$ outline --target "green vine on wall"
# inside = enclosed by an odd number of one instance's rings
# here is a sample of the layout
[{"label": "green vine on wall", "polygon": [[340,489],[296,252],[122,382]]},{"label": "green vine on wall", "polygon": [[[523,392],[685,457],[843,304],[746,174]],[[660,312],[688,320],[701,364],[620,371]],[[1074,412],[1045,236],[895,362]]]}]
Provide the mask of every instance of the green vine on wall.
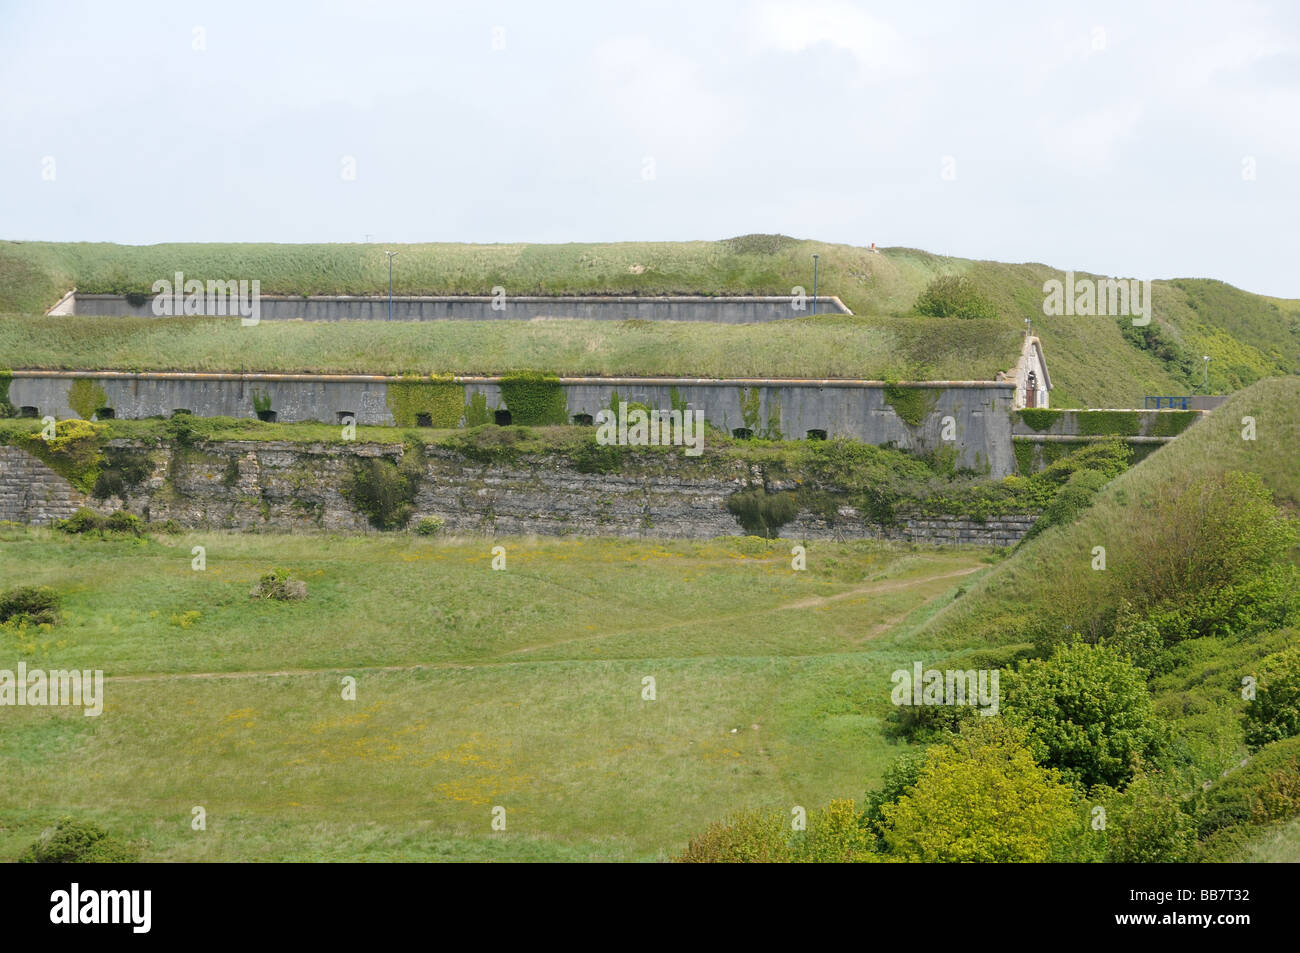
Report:
[{"label": "green vine on wall", "polygon": [[90,420],[99,409],[107,406],[107,395],[102,386],[92,380],[84,378],[78,378],[70,385],[67,400],[69,406],[84,420]]},{"label": "green vine on wall", "polygon": [[1140,416],[1137,411],[1103,410],[1077,411],[1078,433],[1084,436],[1138,436],[1141,429]]},{"label": "green vine on wall", "polygon": [[1049,430],[1063,417],[1063,411],[1044,408],[1028,408],[1017,411],[1024,424],[1035,431],[1041,433]]},{"label": "green vine on wall", "polygon": [[0,370],[0,418],[14,417],[18,415],[15,408],[9,400],[9,389],[12,378],[11,372],[4,370]]},{"label": "green vine on wall", "polygon": [[450,375],[425,378],[409,375],[388,384],[386,402],[397,426],[410,427],[418,425],[420,415],[428,416],[429,426],[446,429],[456,428],[467,413],[464,385],[455,383]]},{"label": "green vine on wall", "polygon": [[511,415],[511,422],[516,425],[535,426],[558,425],[568,423],[565,395],[558,376],[539,372],[522,372],[501,377],[500,387],[505,405]]},{"label": "green vine on wall", "polygon": [[921,426],[937,404],[939,394],[936,390],[925,388],[905,387],[892,383],[886,383],[883,389],[885,402],[893,409],[896,415],[908,425],[914,427]]}]

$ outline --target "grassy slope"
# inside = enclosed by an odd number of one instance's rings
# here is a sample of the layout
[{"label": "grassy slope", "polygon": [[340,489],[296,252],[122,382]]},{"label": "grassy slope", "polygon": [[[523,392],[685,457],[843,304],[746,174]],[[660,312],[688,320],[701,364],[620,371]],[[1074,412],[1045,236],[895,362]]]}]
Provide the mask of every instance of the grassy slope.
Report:
[{"label": "grassy slope", "polygon": [[[420,331],[430,342],[412,354],[409,332],[398,328],[347,329],[347,340],[322,344],[313,328],[283,329],[269,347],[224,343],[211,331],[177,342],[175,329],[158,329],[158,340],[136,339],[107,352],[71,351],[67,354],[143,367],[179,360],[213,366],[241,357],[295,368],[327,363],[337,369],[395,370],[399,361],[425,370],[504,370],[533,353],[565,373],[699,373],[797,373],[809,376],[973,376],[1012,365],[1024,318],[1031,315],[1047,351],[1058,405],[1111,406],[1135,403],[1146,393],[1185,393],[1191,384],[1123,340],[1113,318],[1044,318],[1042,282],[1061,273],[1041,264],[1006,264],[937,256],[910,249],[869,249],[766,236],[718,242],[527,245],[403,245],[394,278],[398,293],[484,293],[497,284],[513,295],[548,293],[703,293],[788,294],[795,285],[811,288],[810,255],[821,254],[821,289],[844,299],[860,320],[801,321],[763,329],[667,329],[471,327]],[[75,283],[83,292],[147,291],[154,280],[181,271],[191,278],[258,277],[265,293],[374,293],[387,286],[386,260],[379,245],[162,245],[135,247],[100,244],[2,243],[0,247],[0,312],[37,313]],[[1268,300],[1216,282],[1181,280],[1155,284],[1155,322],[1192,354],[1211,354],[1211,387],[1220,391],[1300,367],[1300,331],[1293,330],[1296,302]],[[943,273],[966,273],[999,308],[1001,320],[984,325],[925,321],[905,315],[926,282]],[[73,357],[32,340],[10,326],[0,325],[0,366],[65,366]],[[59,327],[74,338],[100,333],[101,324]],[[450,347],[460,367],[441,356]]]},{"label": "grassy slope", "polygon": [[[0,666],[102,667],[109,677],[105,714],[91,719],[67,709],[5,708],[0,743],[0,859],[13,857],[57,817],[71,812],[150,843],[145,859],[657,859],[681,849],[689,835],[739,805],[817,805],[878,778],[896,750],[880,736],[892,670],[914,658],[883,631],[943,598],[987,564],[982,553],[868,544],[810,544],[807,572],[791,572],[787,550],[746,558],[737,542],[667,543],[607,540],[507,541],[508,569],[493,573],[488,541],[429,541],[406,536],[356,537],[196,534],[150,542],[71,540],[41,529],[0,528],[0,578],[56,586],[67,595],[61,626],[25,639],[0,631]],[[297,605],[249,601],[249,584],[277,564],[308,580],[309,599]],[[500,803],[509,811],[506,835],[491,834],[489,810]],[[347,673],[358,677],[357,702],[341,701],[339,679]],[[190,571],[191,546],[207,546],[207,572]],[[193,805],[208,809],[208,832],[189,830]],[[642,677],[657,679],[657,700],[641,700]]]},{"label": "grassy slope", "polygon": [[[1020,642],[1018,626],[1040,607],[1063,598],[1087,600],[1089,585],[1100,577],[1090,569],[1093,546],[1106,546],[1108,565],[1122,564],[1128,545],[1126,512],[1148,498],[1204,475],[1231,470],[1258,472],[1280,505],[1295,511],[1300,505],[1300,474],[1295,466],[1296,447],[1300,445],[1300,377],[1265,380],[1241,392],[1177,439],[1107,485],[1094,505],[1074,524],[1049,531],[1025,546],[966,596],[932,619],[924,633],[926,639],[956,647],[977,644],[999,645]],[[1241,440],[1243,416],[1256,418],[1256,441]]]}]

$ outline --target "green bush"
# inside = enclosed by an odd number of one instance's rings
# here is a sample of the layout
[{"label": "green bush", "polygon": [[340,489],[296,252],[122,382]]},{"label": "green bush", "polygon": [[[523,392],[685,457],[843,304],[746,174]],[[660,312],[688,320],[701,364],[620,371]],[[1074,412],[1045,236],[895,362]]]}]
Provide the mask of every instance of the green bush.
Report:
[{"label": "green bush", "polygon": [[0,595],[0,623],[31,624],[57,624],[59,617],[60,598],[55,590],[47,586],[24,586],[11,589]]},{"label": "green bush", "polygon": [[1039,862],[1064,859],[1080,834],[1081,820],[1073,789],[1052,769],[1035,764],[1024,732],[1001,718],[975,718],[950,743],[930,748],[915,784],[894,803],[882,805],[884,836],[890,855],[900,860],[924,862]]},{"label": "green bush", "polygon": [[1244,716],[1245,742],[1255,751],[1272,742],[1300,735],[1300,646],[1292,646],[1262,660],[1257,674],[1256,697],[1247,704]]},{"label": "green bush", "polygon": [[1300,735],[1275,742],[1262,748],[1244,765],[1229,772],[1199,796],[1196,813],[1198,829],[1201,838],[1236,827],[1258,825],[1287,820],[1300,813]]},{"label": "green bush", "polygon": [[913,309],[919,314],[937,317],[975,318],[994,319],[999,316],[994,305],[978,293],[973,282],[966,276],[942,275],[933,279],[917,298]]},{"label": "green bush", "polygon": [[280,568],[263,574],[250,591],[250,597],[266,600],[285,601],[299,601],[306,598],[307,592],[306,583],[300,580],[293,579],[288,570]]},{"label": "green bush", "polygon": [[1197,838],[1194,819],[1184,811],[1178,798],[1158,787],[1150,777],[1142,776],[1135,779],[1122,795],[1116,794],[1098,798],[1107,809],[1106,842],[1106,861],[1116,863],[1186,863],[1194,858]]},{"label": "green bush", "polygon": [[800,507],[797,495],[789,491],[770,493],[763,487],[755,487],[731,495],[727,500],[727,508],[749,535],[770,538],[779,535],[779,530],[798,515]]},{"label": "green bush", "polygon": [[94,534],[102,537],[117,534],[141,537],[145,535],[145,523],[138,517],[125,511],[120,510],[106,516],[83,506],[67,519],[55,521],[54,529],[72,535]]},{"label": "green bush", "polygon": [[55,423],[55,437],[47,441],[37,432],[22,434],[20,446],[42,460],[82,492],[90,494],[99,475],[99,466],[103,458],[101,451],[107,425],[80,419],[65,419]]},{"label": "green bush", "polygon": [[1158,756],[1166,730],[1155,714],[1146,683],[1146,673],[1110,646],[1078,643],[1058,646],[1049,659],[1026,660],[1003,675],[1003,717],[1024,729],[1037,762],[1058,770],[1064,779],[1089,788],[1099,784],[1120,788],[1133,776],[1137,766]]},{"label": "green bush", "polygon": [[139,848],[108,833],[93,823],[64,817],[55,827],[44,832],[39,839],[28,848],[19,860],[25,863],[126,863],[136,861]]},{"label": "green bush", "polygon": [[1081,513],[1092,505],[1096,497],[1109,481],[1109,477],[1099,470],[1083,469],[1072,473],[1067,481],[1045,506],[1041,515],[1017,545],[1023,545],[1049,528],[1073,523]]},{"label": "green bush", "polygon": [[414,512],[414,503],[424,472],[424,458],[422,446],[408,443],[399,464],[381,456],[355,460],[340,492],[360,512],[366,515],[371,525],[380,530],[396,529],[406,525]]},{"label": "green bush", "polygon": [[425,536],[435,536],[440,534],[445,526],[444,522],[440,517],[434,516],[426,516],[416,524],[415,531],[418,535]]},{"label": "green bush", "polygon": [[103,452],[103,460],[91,494],[97,501],[113,497],[123,497],[131,490],[145,482],[153,474],[153,464],[147,453],[127,448],[106,447]]},{"label": "green bush", "polygon": [[703,832],[690,840],[686,849],[675,859],[680,863],[733,863],[744,862],[757,863],[788,862],[794,859],[791,842],[789,821],[779,812],[743,810],[711,825]]}]

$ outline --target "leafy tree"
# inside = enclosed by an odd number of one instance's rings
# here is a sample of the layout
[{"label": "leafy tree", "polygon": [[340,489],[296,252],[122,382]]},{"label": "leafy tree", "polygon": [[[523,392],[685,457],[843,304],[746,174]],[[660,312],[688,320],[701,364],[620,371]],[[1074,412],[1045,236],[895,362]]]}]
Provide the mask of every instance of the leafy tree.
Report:
[{"label": "leafy tree", "polygon": [[1258,673],[1255,698],[1247,704],[1245,714],[1245,741],[1253,750],[1258,749],[1271,742],[1300,735],[1300,646],[1292,646],[1262,660]]},{"label": "leafy tree", "polygon": [[967,276],[941,275],[932,280],[918,297],[914,307],[919,314],[937,317],[980,318],[990,319],[998,317],[996,308],[976,290],[974,283]]},{"label": "leafy tree", "polygon": [[116,863],[131,862],[137,859],[138,850],[136,846],[108,833],[93,823],[66,817],[61,819],[55,827],[45,831],[35,843],[29,846],[19,860],[24,863]]},{"label": "leafy tree", "polygon": [[1025,731],[999,718],[981,718],[969,723],[951,743],[931,748],[914,787],[895,803],[882,806],[888,850],[900,860],[927,862],[1040,862],[1063,858],[1083,827],[1073,789],[1061,781],[1056,771],[1036,764],[1031,753]]},{"label": "leafy tree", "polygon": [[1122,788],[1142,760],[1155,757],[1165,732],[1152,706],[1146,683],[1146,673],[1113,647],[1078,642],[1057,647],[1050,658],[1023,662],[1003,679],[1005,718],[1025,729],[1036,760],[1059,770],[1065,779],[1089,788],[1100,783]]}]

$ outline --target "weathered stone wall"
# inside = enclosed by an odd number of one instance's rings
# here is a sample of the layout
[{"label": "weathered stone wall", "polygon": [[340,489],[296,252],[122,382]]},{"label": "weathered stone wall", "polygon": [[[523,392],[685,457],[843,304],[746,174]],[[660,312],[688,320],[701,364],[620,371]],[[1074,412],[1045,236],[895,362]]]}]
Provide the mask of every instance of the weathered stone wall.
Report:
[{"label": "weathered stone wall", "polygon": [[46,525],[56,519],[66,518],[86,503],[86,498],[62,477],[39,459],[18,448],[0,445],[0,520]]},{"label": "weathered stone wall", "polygon": [[[633,537],[708,538],[745,533],[726,507],[727,497],[761,479],[761,473],[737,461],[726,468],[693,468],[675,454],[647,454],[616,474],[577,473],[562,456],[531,455],[514,464],[475,464],[449,449],[430,447],[410,526],[426,515],[443,519],[446,533],[500,535],[598,535]],[[243,529],[370,531],[367,520],[341,492],[357,459],[379,456],[398,462],[404,451],[400,445],[234,441],[209,443],[191,450],[159,449],[118,439],[110,446],[146,452],[154,464],[151,476],[124,497],[89,503],[104,512],[122,508],[153,521],[174,520],[187,527]],[[779,533],[786,539],[883,538],[927,542],[988,545],[1013,545],[1032,525],[1034,515],[1005,516],[983,523],[961,518],[905,517],[889,528],[870,523],[850,507],[842,507],[834,523],[804,512]],[[85,500],[38,460],[17,449],[0,446],[0,518],[38,523],[68,515]]]}]

